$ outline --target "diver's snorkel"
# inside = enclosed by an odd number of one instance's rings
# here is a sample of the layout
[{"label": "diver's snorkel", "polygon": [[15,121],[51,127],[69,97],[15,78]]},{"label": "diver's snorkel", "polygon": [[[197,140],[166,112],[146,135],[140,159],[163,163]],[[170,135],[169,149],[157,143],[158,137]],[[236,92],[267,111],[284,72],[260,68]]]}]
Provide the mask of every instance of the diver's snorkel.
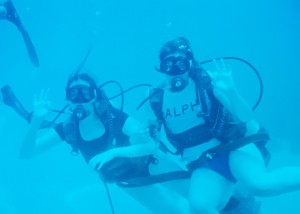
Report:
[{"label": "diver's snorkel", "polygon": [[[70,102],[78,105],[73,109],[71,107],[72,114],[76,120],[81,120],[85,119],[89,114],[90,116],[90,111],[86,110],[86,108],[82,104],[90,102],[91,100],[95,98],[97,89],[81,85],[73,87],[70,87],[70,81],[66,89],[66,99]],[[90,46],[86,54],[80,64],[78,65],[74,75],[72,78],[75,80],[78,78],[91,52],[92,46]]]}]

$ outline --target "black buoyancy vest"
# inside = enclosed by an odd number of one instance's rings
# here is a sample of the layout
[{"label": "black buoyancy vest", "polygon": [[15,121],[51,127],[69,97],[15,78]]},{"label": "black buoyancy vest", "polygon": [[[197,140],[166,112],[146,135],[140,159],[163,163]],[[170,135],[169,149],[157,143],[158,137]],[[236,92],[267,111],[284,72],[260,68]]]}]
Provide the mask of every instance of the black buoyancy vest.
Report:
[{"label": "black buoyancy vest", "polygon": [[[151,156],[143,156],[139,157],[130,158],[124,157],[118,157],[112,160],[104,165],[99,173],[100,177],[107,182],[112,182],[121,181],[136,177],[145,176],[149,174],[148,167]],[[106,144],[103,152],[115,147],[129,146],[130,144],[128,136],[122,133],[122,128],[116,125],[118,118],[113,113],[112,108],[113,108],[109,102],[104,103],[96,103],[94,106],[98,116],[103,123],[106,131],[108,135],[106,142],[102,142]],[[77,127],[78,127],[78,122],[75,118],[71,118],[63,125],[65,136],[65,141],[73,147],[73,153],[77,154],[79,149],[78,144],[80,139]]]},{"label": "black buoyancy vest", "polygon": [[[115,117],[111,109],[113,108],[108,101],[100,101],[102,102],[97,102],[94,104],[94,108],[96,112],[97,115],[104,125],[106,131],[108,136],[106,144],[106,150],[117,145],[113,145],[114,143],[118,143],[118,141],[116,140],[119,130],[117,130],[115,125],[113,121]],[[71,116],[63,125],[63,129],[65,138],[64,140],[73,147],[73,154],[77,154],[78,152],[78,146],[80,138],[78,130],[79,122],[75,117]]]},{"label": "black buoyancy vest", "polygon": [[[196,68],[194,72],[190,76],[195,83],[196,96],[196,101],[201,104],[201,111],[198,112],[197,116],[202,117],[205,121],[204,127],[208,130],[213,137],[218,138],[223,134],[224,127],[229,117],[229,113],[224,107],[217,99],[214,95],[210,77],[204,69],[200,68]],[[164,90],[161,88],[154,88],[150,93],[150,105],[160,124],[161,125],[165,125],[164,116],[162,109],[163,104]],[[176,144],[177,149],[183,149],[184,149],[185,145],[182,145],[178,147],[178,143],[174,142],[177,140],[171,135],[173,135],[168,128],[164,126],[167,135],[172,144]],[[198,136],[199,144],[208,140],[207,135],[203,135],[203,139],[201,140],[202,136]]]}]

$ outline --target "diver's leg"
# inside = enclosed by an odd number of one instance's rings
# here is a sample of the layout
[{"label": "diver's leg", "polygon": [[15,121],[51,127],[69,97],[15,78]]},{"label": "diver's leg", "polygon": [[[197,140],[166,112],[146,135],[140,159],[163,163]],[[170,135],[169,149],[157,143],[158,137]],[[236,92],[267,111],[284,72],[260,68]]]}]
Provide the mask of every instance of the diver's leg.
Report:
[{"label": "diver's leg", "polygon": [[291,191],[300,189],[300,167],[286,167],[271,171],[268,171],[266,167],[262,155],[256,146],[252,143],[231,152],[229,160],[229,163],[232,174],[243,184],[249,188],[255,195],[260,196],[270,196],[277,195]]},{"label": "diver's leg", "polygon": [[209,169],[205,168],[199,168],[193,172],[193,174],[191,178],[191,182],[189,192],[189,200],[192,211],[196,214],[218,214],[221,209],[225,206],[233,192],[234,184],[230,181],[218,173]]},{"label": "diver's leg", "polygon": [[[185,166],[180,162],[180,158],[178,161],[175,156],[171,156],[171,157],[167,155],[161,151],[157,152],[154,157],[155,158],[157,159],[157,164],[150,164],[149,166],[149,170],[151,175],[155,175],[174,171],[178,171],[187,170]],[[189,179],[175,179],[170,181],[162,183],[160,184],[165,188],[166,188],[170,191],[175,192],[182,196],[183,197],[188,198]]]},{"label": "diver's leg", "polygon": [[[65,195],[64,201],[72,213],[77,214],[89,214],[104,213],[112,213],[113,208],[118,214],[121,206],[129,207],[137,213],[143,212],[157,214],[173,213],[176,214],[188,214],[188,202],[173,194],[166,192],[165,189],[156,185],[134,188],[123,188],[113,185],[108,185],[109,193],[106,192],[103,184],[99,183],[95,183],[95,184],[77,188]],[[111,198],[112,207],[110,207],[110,196]],[[128,197],[129,194],[134,200]],[[138,202],[141,206],[137,206]]]},{"label": "diver's leg", "polygon": [[163,214],[167,213],[178,214],[188,214],[189,212],[189,206],[187,201],[183,198],[178,195],[168,191],[160,186],[161,185],[152,185],[148,186],[129,188],[122,188],[123,190],[141,204],[150,211],[156,214]]},{"label": "diver's leg", "polygon": [[0,213],[11,214],[15,214],[17,213],[15,209],[15,205],[13,199],[10,189],[8,189],[8,187],[0,177],[0,179]]},{"label": "diver's leg", "polygon": [[[69,213],[76,214],[98,214],[100,209],[102,214],[106,214],[107,213],[111,213],[111,210],[109,204],[108,196],[105,192],[105,190],[103,184],[99,182],[95,182],[88,185],[81,186],[75,187],[70,191],[66,193],[63,197],[63,200],[66,206],[70,209]],[[115,199],[113,198],[113,203]]]},{"label": "diver's leg", "polygon": [[249,190],[243,187],[237,183],[234,191],[233,196],[230,201],[226,206],[221,212],[221,214],[260,214],[261,204],[261,202],[255,198],[253,194],[249,192]]},{"label": "diver's leg", "polygon": [[6,1],[2,4],[5,8],[5,17],[1,17],[13,23],[14,23],[19,30],[21,32],[26,45],[29,56],[34,66],[38,67],[39,65],[39,60],[34,46],[24,26],[21,21],[19,16],[12,1],[8,0],[9,1]]}]

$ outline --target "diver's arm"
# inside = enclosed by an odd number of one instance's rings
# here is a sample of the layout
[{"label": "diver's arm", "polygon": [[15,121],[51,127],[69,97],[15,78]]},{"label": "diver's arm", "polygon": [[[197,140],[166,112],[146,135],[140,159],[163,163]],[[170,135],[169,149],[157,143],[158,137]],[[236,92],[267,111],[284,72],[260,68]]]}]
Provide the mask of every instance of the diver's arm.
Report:
[{"label": "diver's arm", "polygon": [[53,128],[48,129],[43,135],[38,137],[37,135],[40,129],[41,123],[42,125],[43,120],[42,118],[34,117],[33,117],[28,130],[21,144],[20,150],[20,154],[19,155],[21,159],[28,159],[53,147],[62,141],[56,132]]},{"label": "diver's arm", "polygon": [[251,108],[245,100],[240,94],[236,88],[233,80],[231,68],[223,62],[222,58],[221,60],[215,60],[216,71],[208,71],[212,81],[213,88],[213,92],[215,96],[220,102],[230,113],[238,118],[242,122],[246,123],[247,129],[247,133],[250,134],[256,133],[259,130],[260,126],[254,117],[254,113]]},{"label": "diver's arm", "polygon": [[156,144],[136,144],[134,145],[122,147],[114,148],[108,151],[111,155],[111,156],[115,158],[118,157],[139,157],[149,155],[151,155],[157,152],[158,146],[156,146]]},{"label": "diver's arm", "polygon": [[123,133],[129,136],[131,145],[127,146],[114,148],[102,153],[95,156],[89,161],[89,166],[94,169],[100,170],[104,164],[118,157],[139,157],[153,154],[158,151],[158,143],[152,140],[152,139],[149,135],[147,128],[145,128],[138,122],[132,118],[128,117],[122,129]]},{"label": "diver's arm", "polygon": [[207,71],[210,77],[213,88],[213,92],[215,96],[231,113],[237,117],[243,122],[248,122],[254,120],[254,114],[251,108],[238,91],[235,85],[234,80],[232,74],[232,70],[230,66],[226,64],[223,59],[218,60],[214,60],[215,65],[216,69],[211,71]]},{"label": "diver's arm", "polygon": [[217,90],[214,90],[214,94],[219,101],[234,115],[239,118],[242,122],[248,122],[254,120],[254,114],[251,108],[242,96],[239,94],[237,90],[233,89],[231,90],[226,90],[226,94],[225,92],[221,92]]},{"label": "diver's arm", "polygon": [[149,155],[154,153],[157,151],[159,144],[156,142],[150,137],[148,128],[144,126],[138,121],[131,117],[128,117],[122,129],[123,133],[129,136],[131,145],[126,147],[121,147],[117,148],[116,147],[114,152],[117,157],[135,157]]},{"label": "diver's arm", "polygon": [[53,128],[49,128],[47,132],[43,135],[38,137],[37,135],[42,124],[46,117],[50,114],[52,110],[50,101],[48,99],[48,94],[49,90],[43,90],[35,97],[34,102],[34,110],[32,114],[32,119],[27,132],[24,138],[20,148],[20,158],[25,159],[31,158],[35,155],[40,153],[52,147],[58,143],[62,141],[59,136]]},{"label": "diver's arm", "polygon": [[214,88],[213,92],[215,96],[220,102],[229,112],[240,120],[240,121],[245,123],[247,127],[247,135],[250,135],[258,132],[260,128],[260,126],[258,122],[254,117],[254,113],[251,108],[245,100],[238,92],[235,87],[228,87],[226,90],[218,88]]},{"label": "diver's arm", "polygon": [[115,157],[136,157],[143,156],[155,153],[156,152],[159,145],[158,143],[157,143],[150,137],[149,132],[148,126],[141,122],[130,116],[129,115],[126,119],[122,128],[122,132],[130,138],[129,140],[131,145],[127,146],[114,148],[107,151],[104,153],[110,153]]},{"label": "diver's arm", "polygon": [[255,119],[254,114],[254,113],[251,108],[245,100],[238,92],[237,90],[232,90],[234,91],[227,91],[226,98],[223,98],[226,96],[215,93],[215,95],[220,102],[229,110],[231,114],[235,115],[241,122],[245,122],[247,127],[247,133],[248,135],[256,133],[257,133],[258,130],[259,132],[260,126],[259,122]]}]

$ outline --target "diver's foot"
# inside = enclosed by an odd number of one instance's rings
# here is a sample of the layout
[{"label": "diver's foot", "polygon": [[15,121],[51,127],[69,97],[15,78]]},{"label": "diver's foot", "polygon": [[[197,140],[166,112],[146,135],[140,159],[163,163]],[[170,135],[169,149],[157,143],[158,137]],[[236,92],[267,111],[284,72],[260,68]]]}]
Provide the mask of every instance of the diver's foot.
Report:
[{"label": "diver's foot", "polygon": [[18,28],[20,24],[20,20],[15,8],[11,0],[7,0],[9,1],[4,2],[3,5],[5,7],[6,11],[6,19],[12,22],[17,25]]},{"label": "diver's foot", "polygon": [[6,17],[3,18],[5,18],[9,21],[13,23],[18,29],[21,32],[25,42],[30,59],[34,66],[37,67],[39,66],[39,60],[36,51],[32,42],[24,26],[23,26],[19,16],[11,0],[7,0],[9,1],[4,2],[2,6],[4,6],[6,10]]},{"label": "diver's foot", "polygon": [[7,12],[6,7],[0,4],[0,19],[5,19],[7,14]]}]

